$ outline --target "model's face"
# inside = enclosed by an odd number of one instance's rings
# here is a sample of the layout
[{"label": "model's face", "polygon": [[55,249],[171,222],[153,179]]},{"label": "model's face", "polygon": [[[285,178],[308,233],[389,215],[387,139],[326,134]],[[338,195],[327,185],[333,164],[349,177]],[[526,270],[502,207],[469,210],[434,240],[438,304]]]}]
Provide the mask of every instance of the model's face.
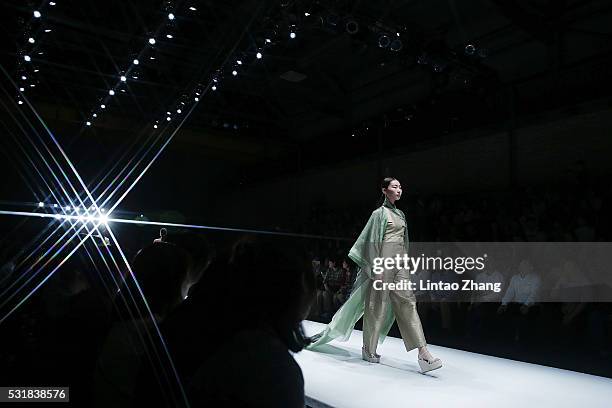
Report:
[{"label": "model's face", "polygon": [[383,193],[387,196],[388,200],[393,203],[401,198],[402,190],[400,182],[397,180],[393,180],[386,189],[383,189]]}]

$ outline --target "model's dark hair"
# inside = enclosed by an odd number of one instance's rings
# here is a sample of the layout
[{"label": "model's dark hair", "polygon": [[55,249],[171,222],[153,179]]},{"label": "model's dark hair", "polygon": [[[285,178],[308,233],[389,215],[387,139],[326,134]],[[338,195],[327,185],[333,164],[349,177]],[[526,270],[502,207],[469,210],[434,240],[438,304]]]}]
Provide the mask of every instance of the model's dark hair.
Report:
[{"label": "model's dark hair", "polygon": [[[382,180],[381,184],[381,188],[385,189],[389,187],[389,186],[392,181],[397,180],[395,177],[386,177]],[[381,207],[384,202],[384,193],[382,193],[382,195],[379,199],[377,203],[376,207]]]}]

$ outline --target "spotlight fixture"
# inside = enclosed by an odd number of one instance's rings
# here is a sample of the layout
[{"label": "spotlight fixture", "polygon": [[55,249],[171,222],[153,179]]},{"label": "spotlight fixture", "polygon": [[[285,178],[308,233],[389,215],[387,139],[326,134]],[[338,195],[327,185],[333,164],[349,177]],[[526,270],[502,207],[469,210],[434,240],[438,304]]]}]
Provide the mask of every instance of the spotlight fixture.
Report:
[{"label": "spotlight fixture", "polygon": [[168,34],[165,36],[169,39],[172,39],[174,37],[170,34]]},{"label": "spotlight fixture", "polygon": [[349,20],[345,25],[346,32],[349,34],[353,35],[358,33],[359,31],[359,24],[354,20]]},{"label": "spotlight fixture", "polygon": [[21,105],[23,104],[23,101],[22,100],[18,100],[18,104]]},{"label": "spotlight fixture", "polygon": [[292,31],[293,32],[290,32],[289,36],[291,39],[295,39],[296,37],[296,33]]},{"label": "spotlight fixture", "polygon": [[384,34],[381,34],[378,38],[378,44],[380,48],[386,48],[390,45],[391,41],[388,35]]},{"label": "spotlight fixture", "polygon": [[257,52],[256,54],[256,58],[259,59],[263,58],[262,57],[262,53],[261,52]]},{"label": "spotlight fixture", "polygon": [[126,82],[127,79],[126,76],[123,75],[121,76],[120,77],[121,82]]},{"label": "spotlight fixture", "polygon": [[196,11],[197,10],[196,7],[192,6],[191,6],[188,8],[192,11]]},{"label": "spotlight fixture", "polygon": [[304,16],[309,17],[310,15],[310,13],[309,12],[305,12],[304,15]]},{"label": "spotlight fixture", "polygon": [[194,97],[194,101],[197,102],[199,101],[199,98],[198,97]]},{"label": "spotlight fixture", "polygon": [[45,29],[44,32],[47,33],[51,32],[53,30],[49,29]]},{"label": "spotlight fixture", "polygon": [[22,92],[26,91],[25,90],[25,88],[21,87],[18,89]]},{"label": "spotlight fixture", "polygon": [[156,129],[158,128],[158,125],[156,124],[155,123],[153,127]]},{"label": "spotlight fixture", "polygon": [[26,56],[25,54],[24,59],[26,62],[31,62],[31,57],[27,55]]},{"label": "spotlight fixture", "polygon": [[27,77],[23,75],[22,74],[21,79],[25,81],[26,79],[27,81]]},{"label": "spotlight fixture", "polygon": [[91,126],[91,122],[89,121],[87,121],[86,124],[86,126]]},{"label": "spotlight fixture", "polygon": [[476,53],[476,48],[473,44],[469,44],[465,46],[465,50],[464,50],[466,55],[474,55],[475,51]]},{"label": "spotlight fixture", "polygon": [[38,207],[42,207],[40,208],[44,207],[44,203],[43,202],[39,202],[38,205]]},{"label": "spotlight fixture", "polygon": [[157,41],[153,38],[149,38],[148,42],[150,43],[148,44],[154,45],[156,42]]},{"label": "spotlight fixture", "polygon": [[402,42],[398,37],[391,42],[389,47],[391,51],[397,52],[401,50],[403,46]]},{"label": "spotlight fixture", "polygon": [[97,117],[97,113],[93,113],[92,116],[92,117],[96,118]]},{"label": "spotlight fixture", "polygon": [[233,70],[232,73],[233,76],[237,76],[237,71],[235,70]]},{"label": "spotlight fixture", "polygon": [[33,14],[35,18],[39,18],[41,17],[41,13],[37,10],[33,12]]},{"label": "spotlight fixture", "polygon": [[105,104],[101,104],[100,106],[103,110],[104,108],[105,110],[106,106]]},{"label": "spotlight fixture", "polygon": [[171,117],[167,117],[166,119],[167,121],[171,121]]},{"label": "spotlight fixture", "polygon": [[238,65],[242,65],[242,61],[241,60],[237,60],[236,62]]},{"label": "spotlight fixture", "polygon": [[175,15],[173,13],[169,13],[168,15],[168,19],[170,20],[174,20],[175,19]]},{"label": "spotlight fixture", "polygon": [[30,44],[34,44],[35,43],[35,39],[32,37],[31,36],[28,40],[28,41]]},{"label": "spotlight fixture", "polygon": [[212,91],[216,91],[217,89],[216,85],[214,85],[211,87]]},{"label": "spotlight fixture", "polygon": [[133,62],[134,65],[138,65],[139,64],[139,60],[138,59],[134,59]]},{"label": "spotlight fixture", "polygon": [[109,95],[113,96],[115,95],[115,91],[111,89],[111,91],[110,89],[108,93],[110,94]]},{"label": "spotlight fixture", "polygon": [[180,114],[181,113],[182,113],[181,109],[177,109],[177,111],[176,112]]}]

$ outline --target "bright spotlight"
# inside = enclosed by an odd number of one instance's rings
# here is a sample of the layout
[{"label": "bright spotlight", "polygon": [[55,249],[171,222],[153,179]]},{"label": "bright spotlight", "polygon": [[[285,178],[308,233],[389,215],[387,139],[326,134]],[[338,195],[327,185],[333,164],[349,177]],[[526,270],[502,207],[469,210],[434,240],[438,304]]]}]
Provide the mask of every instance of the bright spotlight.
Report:
[{"label": "bright spotlight", "polygon": [[29,37],[28,41],[30,44],[34,44],[35,43],[35,39],[33,37]]},{"label": "bright spotlight", "polygon": [[236,62],[238,65],[242,65],[242,61],[241,60],[237,60]]},{"label": "bright spotlight", "polygon": [[175,15],[173,13],[169,13],[168,15],[168,19],[170,20],[174,20],[175,19]]},{"label": "bright spotlight", "polygon": [[295,32],[291,32],[289,36],[290,36],[291,39],[295,39],[296,38],[296,34]]},{"label": "bright spotlight", "polygon": [[199,98],[198,97],[194,97],[194,101],[197,102],[199,101]]},{"label": "bright spotlight", "polygon": [[181,113],[182,113],[181,109],[177,109],[177,111],[176,112],[180,114]]},{"label": "bright spotlight", "polygon": [[166,119],[167,121],[171,121],[171,117],[167,117]]},{"label": "bright spotlight", "polygon": [[111,95],[111,96],[115,95],[115,91],[111,89],[110,91],[109,89],[109,95]]},{"label": "bright spotlight", "polygon": [[22,80],[27,80],[27,77],[23,75],[21,77]]},{"label": "bright spotlight", "polygon": [[86,124],[86,126],[91,126],[91,122],[89,121],[87,121]]},{"label": "bright spotlight", "polygon": [[273,42],[268,38],[265,39],[265,43],[271,44],[269,43]]},{"label": "bright spotlight", "polygon": [[155,123],[153,127],[156,129],[158,128],[158,125],[156,124]]},{"label": "bright spotlight", "polygon": [[148,44],[154,45],[156,42],[157,41],[153,38],[149,38],[148,42],[150,43]]},{"label": "bright spotlight", "polygon": [[30,62],[31,61],[31,57],[27,55],[26,56],[25,54],[24,59],[26,62]]},{"label": "bright spotlight", "polygon": [[126,76],[122,75],[121,77],[120,75],[120,79],[122,82],[126,82],[127,79]]},{"label": "bright spotlight", "polygon": [[41,13],[38,11],[34,11],[33,14],[35,18],[39,18],[41,17]]},{"label": "bright spotlight", "polygon": [[23,104],[23,101],[19,100],[18,99],[18,104],[21,105]]},{"label": "bright spotlight", "polygon": [[172,39],[174,37],[170,34],[168,34],[165,36],[169,39]]},{"label": "bright spotlight", "polygon": [[22,87],[21,87],[18,89],[22,92],[23,92],[26,90]]},{"label": "bright spotlight", "polygon": [[214,91],[218,90],[216,89],[218,88],[214,85],[210,88]]},{"label": "bright spotlight", "polygon": [[233,76],[236,76],[237,75],[237,71],[235,70],[233,70],[232,73]]},{"label": "bright spotlight", "polygon": [[42,208],[43,206],[44,208],[44,203],[43,202],[39,202],[38,205],[38,207]]},{"label": "bright spotlight", "polygon": [[197,10],[196,7],[192,6],[191,6],[188,8],[192,11],[196,11]]},{"label": "bright spotlight", "polygon": [[262,53],[261,52],[257,52],[256,54],[256,58],[259,59],[263,58],[262,57]]},{"label": "bright spotlight", "polygon": [[97,117],[97,113],[93,113],[93,115],[92,115],[94,118]]},{"label": "bright spotlight", "polygon": [[138,65],[139,64],[139,60],[138,59],[134,59],[133,62],[134,65]]},{"label": "bright spotlight", "polygon": [[66,211],[70,211],[71,209],[71,207],[70,206],[66,206],[65,209]]}]

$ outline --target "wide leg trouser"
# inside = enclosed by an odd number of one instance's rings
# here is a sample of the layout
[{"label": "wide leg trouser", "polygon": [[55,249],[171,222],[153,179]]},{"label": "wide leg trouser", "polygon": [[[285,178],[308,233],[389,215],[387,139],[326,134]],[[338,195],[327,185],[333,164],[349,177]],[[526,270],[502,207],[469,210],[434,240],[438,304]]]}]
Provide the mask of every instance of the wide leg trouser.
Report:
[{"label": "wide leg trouser", "polygon": [[[427,345],[416,306],[416,297],[410,289],[400,290],[374,290],[374,280],[371,280],[367,288],[364,313],[363,328],[363,344],[370,353],[375,353],[382,326],[389,307],[391,307],[407,351]],[[377,276],[384,282],[393,282],[397,283],[403,280],[409,280],[410,272],[404,269],[390,269]],[[377,284],[379,288],[383,285]]]}]

